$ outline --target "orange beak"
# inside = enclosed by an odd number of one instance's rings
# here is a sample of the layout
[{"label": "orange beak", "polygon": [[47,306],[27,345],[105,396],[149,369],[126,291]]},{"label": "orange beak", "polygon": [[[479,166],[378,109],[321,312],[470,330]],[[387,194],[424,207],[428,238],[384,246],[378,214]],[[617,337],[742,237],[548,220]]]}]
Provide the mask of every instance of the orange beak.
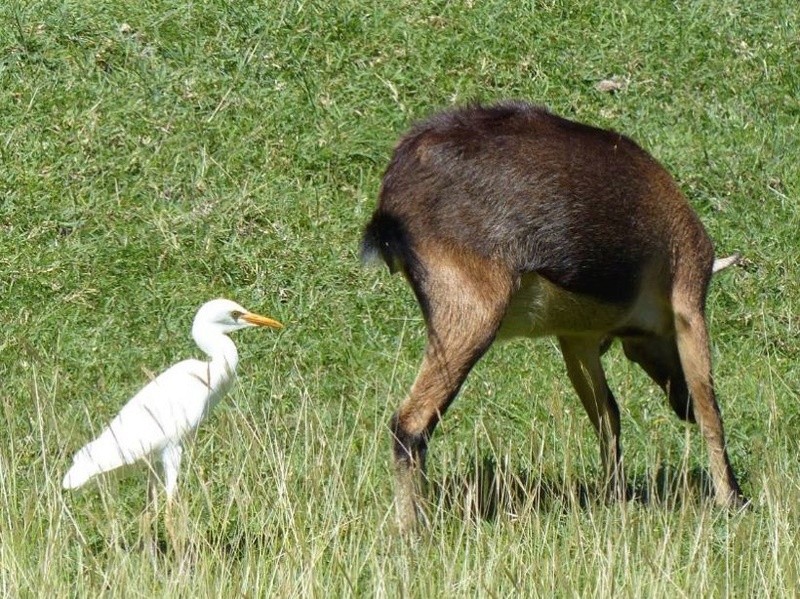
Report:
[{"label": "orange beak", "polygon": [[277,329],[283,328],[283,325],[279,322],[270,318],[253,313],[247,312],[239,318],[255,326],[266,327]]}]

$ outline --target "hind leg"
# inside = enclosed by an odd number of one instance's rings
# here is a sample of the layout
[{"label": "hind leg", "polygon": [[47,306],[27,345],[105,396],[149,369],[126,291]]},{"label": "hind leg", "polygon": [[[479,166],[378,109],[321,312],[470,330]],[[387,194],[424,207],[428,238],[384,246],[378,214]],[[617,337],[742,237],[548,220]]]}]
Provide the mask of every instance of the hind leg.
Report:
[{"label": "hind leg", "polygon": [[425,279],[410,279],[427,319],[428,341],[420,370],[408,396],[393,416],[391,422],[395,476],[395,503],[400,531],[408,531],[415,526],[420,508],[419,502],[424,478],[425,459],[429,439],[442,416],[455,397],[471,369],[493,341],[507,305],[511,286],[510,278],[495,266],[437,252],[432,258],[425,261]]},{"label": "hind leg", "polygon": [[471,330],[463,336],[458,346],[443,344],[436,340],[429,340],[419,372],[407,398],[393,415],[390,425],[393,438],[393,448],[395,483],[395,501],[398,525],[402,533],[413,529],[419,516],[424,516],[419,502],[424,493],[424,473],[428,442],[437,424],[456,395],[471,368],[480,357],[493,338],[490,330]]},{"label": "hind leg", "polygon": [[601,351],[601,339],[577,337],[559,337],[560,346],[566,365],[568,375],[599,437],[602,460],[609,493],[613,497],[625,499],[625,486],[621,463],[620,442],[620,419],[618,406],[608,386],[600,359]]},{"label": "hind leg", "polygon": [[717,504],[735,506],[746,503],[736,479],[726,450],[722,418],[713,387],[709,341],[706,323],[703,311],[703,299],[686,293],[676,293],[673,299],[677,346],[687,385],[692,398],[694,415],[706,442],[710,461],[710,468],[715,490]]}]

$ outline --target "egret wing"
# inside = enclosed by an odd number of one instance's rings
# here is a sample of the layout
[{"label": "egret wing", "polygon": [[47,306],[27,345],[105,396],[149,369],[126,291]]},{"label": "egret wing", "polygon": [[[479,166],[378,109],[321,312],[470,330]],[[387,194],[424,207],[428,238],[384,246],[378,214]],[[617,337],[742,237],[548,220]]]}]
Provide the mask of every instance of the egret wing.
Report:
[{"label": "egret wing", "polygon": [[77,488],[94,476],[135,462],[163,449],[166,445],[177,443],[187,434],[199,425],[215,395],[214,385],[208,363],[195,360],[185,360],[173,366],[153,380],[134,396],[96,439],[77,452],[70,470],[64,478],[64,488]]}]

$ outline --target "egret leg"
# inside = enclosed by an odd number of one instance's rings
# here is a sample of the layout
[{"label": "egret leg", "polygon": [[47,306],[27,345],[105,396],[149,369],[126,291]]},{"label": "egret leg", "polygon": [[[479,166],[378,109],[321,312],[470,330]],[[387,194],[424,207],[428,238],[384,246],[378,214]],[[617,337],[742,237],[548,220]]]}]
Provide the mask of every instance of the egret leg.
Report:
[{"label": "egret leg", "polygon": [[172,502],[177,489],[177,484],[179,471],[182,458],[182,446],[178,444],[172,444],[166,446],[162,451],[161,456],[161,460],[164,476],[164,484],[168,507]]},{"label": "egret leg", "polygon": [[182,446],[178,444],[172,444],[167,446],[162,450],[161,457],[161,462],[163,470],[163,481],[166,493],[165,524],[170,543],[176,551],[180,551],[183,544],[179,534],[184,527],[180,526],[176,526],[176,521],[174,499],[177,489],[178,478],[182,456]]},{"label": "egret leg", "polygon": [[141,519],[140,528],[141,546],[149,554],[154,561],[158,554],[158,534],[157,527],[159,508],[159,499],[158,497],[160,484],[158,476],[152,465],[148,461],[147,494],[147,501]]}]

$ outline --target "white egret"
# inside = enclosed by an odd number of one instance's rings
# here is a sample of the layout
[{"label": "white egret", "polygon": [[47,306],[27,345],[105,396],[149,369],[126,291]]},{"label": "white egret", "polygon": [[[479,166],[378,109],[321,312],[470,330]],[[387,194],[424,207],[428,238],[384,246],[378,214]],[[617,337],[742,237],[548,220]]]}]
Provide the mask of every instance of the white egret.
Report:
[{"label": "white egret", "polygon": [[[249,312],[237,303],[224,299],[215,299],[204,304],[198,311],[193,321],[192,336],[198,347],[210,357],[209,362],[192,359],[182,361],[172,366],[153,380],[134,396],[96,439],[85,446],[75,454],[72,465],[63,480],[63,488],[77,489],[96,476],[141,461],[147,461],[152,472],[153,465],[160,464],[168,504],[176,491],[184,438],[195,430],[201,422],[232,386],[238,361],[238,353],[235,344],[226,334],[240,329],[257,326],[261,327],[282,328],[280,323],[272,319]],[[151,485],[151,494],[156,488]]]}]

